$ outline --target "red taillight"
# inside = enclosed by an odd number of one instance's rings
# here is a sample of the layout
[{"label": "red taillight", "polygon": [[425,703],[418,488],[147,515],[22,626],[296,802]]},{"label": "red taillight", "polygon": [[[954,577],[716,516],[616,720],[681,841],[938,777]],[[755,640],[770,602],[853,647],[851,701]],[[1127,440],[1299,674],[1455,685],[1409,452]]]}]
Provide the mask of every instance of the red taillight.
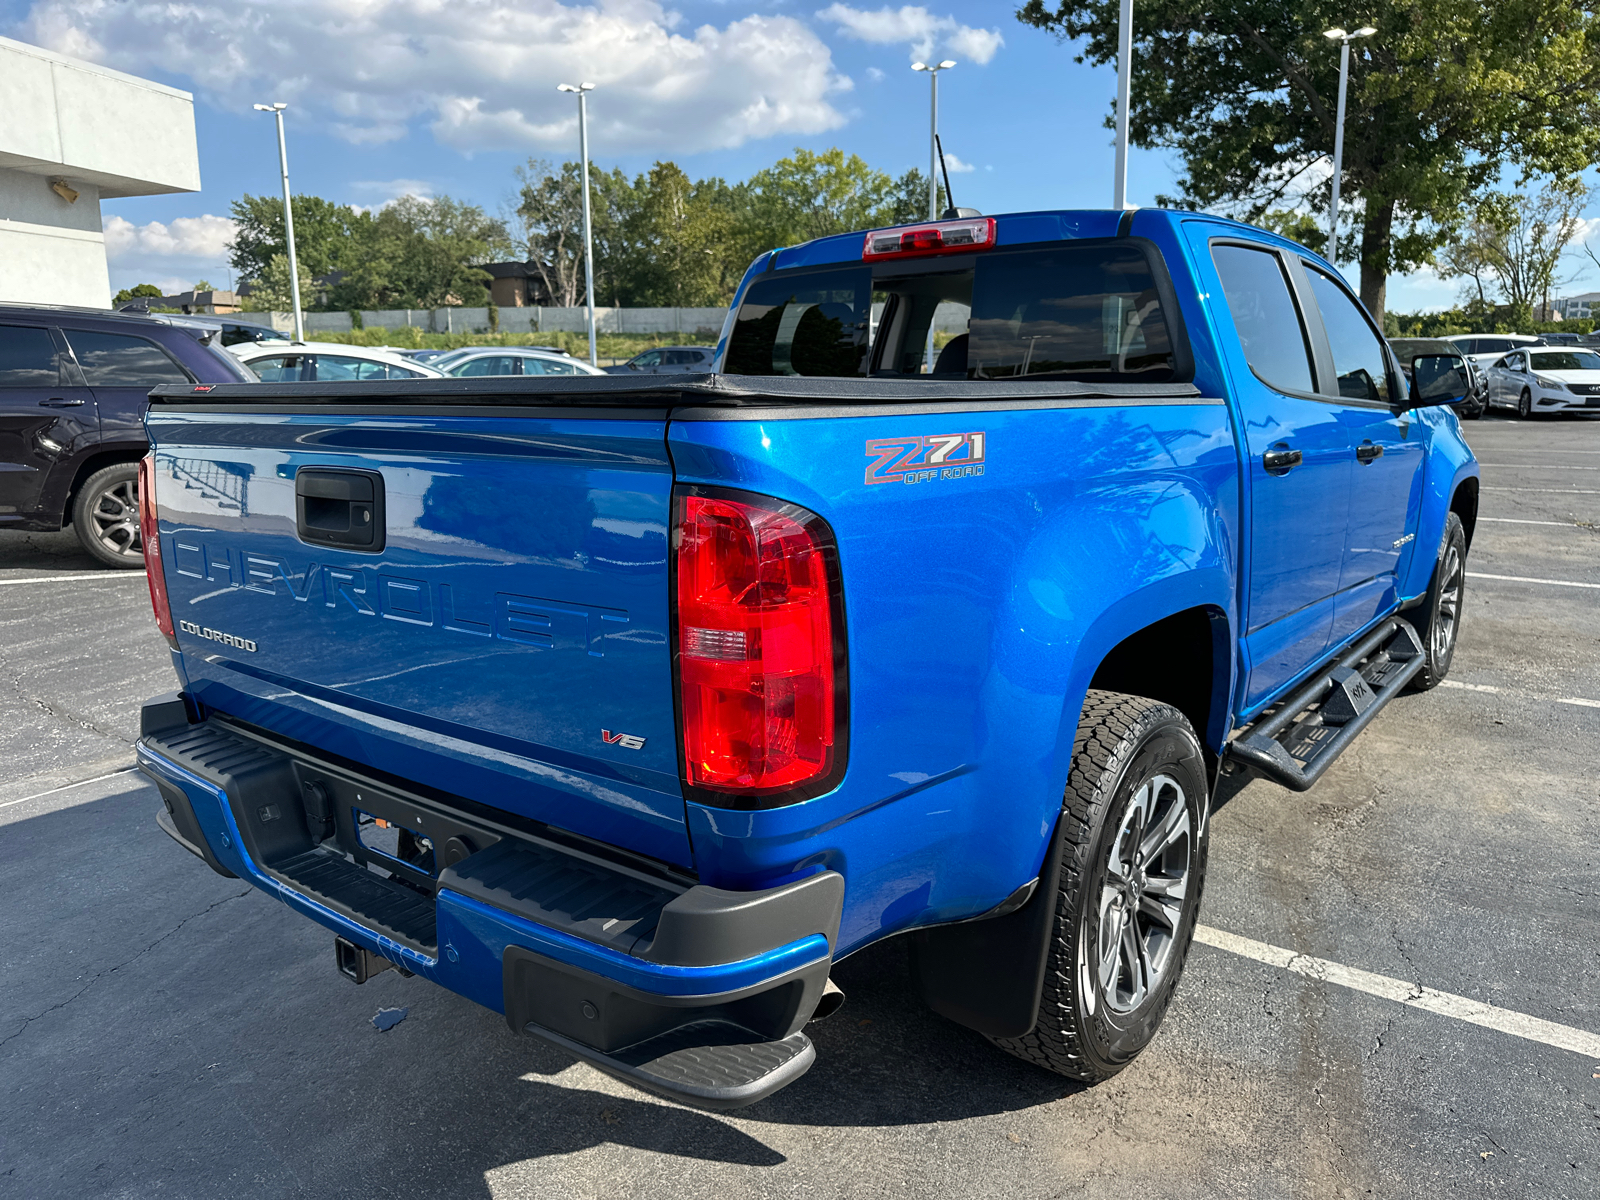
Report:
[{"label": "red taillight", "polygon": [[685,783],[707,803],[741,807],[768,807],[809,798],[833,787],[843,769],[846,716],[841,592],[836,548],[826,521],[801,507],[762,497],[689,487],[678,492],[675,537],[677,664]]},{"label": "red taillight", "polygon": [[993,217],[959,219],[909,227],[901,227],[869,231],[865,236],[862,255],[864,261],[875,261],[892,258],[913,257],[991,248],[995,243],[996,222]]},{"label": "red taillight", "polygon": [[155,490],[154,454],[140,460],[138,478],[140,535],[152,605],[158,626],[174,650],[178,648],[164,576],[158,534],[158,517]]}]

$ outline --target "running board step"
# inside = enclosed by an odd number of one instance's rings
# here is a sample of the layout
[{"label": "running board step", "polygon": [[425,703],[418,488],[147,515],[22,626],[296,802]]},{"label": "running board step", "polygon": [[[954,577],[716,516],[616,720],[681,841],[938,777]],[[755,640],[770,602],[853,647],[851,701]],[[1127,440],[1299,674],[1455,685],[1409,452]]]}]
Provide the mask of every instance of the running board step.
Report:
[{"label": "running board step", "polygon": [[776,1041],[765,1041],[750,1031],[725,1020],[698,1021],[621,1050],[605,1053],[531,1022],[523,1030],[550,1042],[618,1080],[673,1101],[700,1109],[721,1111],[744,1107],[764,1099],[803,1075],[815,1061],[815,1047],[802,1031]]},{"label": "running board step", "polygon": [[1424,650],[1411,623],[1397,617],[1385,621],[1229,746],[1229,757],[1296,791],[1308,790],[1386,704],[1402,691],[1424,666]]}]

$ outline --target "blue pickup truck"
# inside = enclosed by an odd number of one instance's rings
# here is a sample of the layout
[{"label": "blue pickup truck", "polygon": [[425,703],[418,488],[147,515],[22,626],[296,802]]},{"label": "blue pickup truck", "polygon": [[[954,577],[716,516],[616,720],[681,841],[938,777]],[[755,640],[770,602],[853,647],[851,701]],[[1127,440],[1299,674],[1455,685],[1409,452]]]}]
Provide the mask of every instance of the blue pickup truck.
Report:
[{"label": "blue pickup truck", "polygon": [[805,1073],[816,1055],[804,1028],[839,1006],[832,964],[886,937],[906,935],[914,985],[933,1009],[1047,1070],[1094,1082],[1124,1068],[1156,1034],[1184,964],[1205,879],[1210,802],[1219,774],[1245,770],[1303,790],[1397,694],[1436,685],[1451,665],[1478,498],[1478,470],[1451,409],[1470,387],[1459,356],[1417,357],[1408,378],[1338,274],[1316,255],[1262,230],[1202,215],[1144,209],[972,216],[824,239],[762,255],[741,282],[710,373],[638,378],[526,378],[168,388],[152,394],[141,496],[153,604],[182,688],[144,706],[138,761],[162,793],[161,827],[218,873],[243,878],[335,932],[336,967],[357,984],[388,968],[434,981],[627,1082],[690,1105],[725,1109],[759,1100]]}]

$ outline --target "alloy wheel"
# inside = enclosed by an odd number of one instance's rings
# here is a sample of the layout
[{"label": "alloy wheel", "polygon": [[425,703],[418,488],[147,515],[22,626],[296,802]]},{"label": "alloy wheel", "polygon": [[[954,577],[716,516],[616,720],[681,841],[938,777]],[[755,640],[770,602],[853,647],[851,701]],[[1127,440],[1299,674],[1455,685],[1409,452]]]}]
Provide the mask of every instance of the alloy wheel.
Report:
[{"label": "alloy wheel", "polygon": [[1433,661],[1442,664],[1451,652],[1457,632],[1462,594],[1463,570],[1462,558],[1456,546],[1452,544],[1447,546],[1444,559],[1440,566],[1440,581],[1437,612],[1431,626]]},{"label": "alloy wheel", "polygon": [[93,526],[92,534],[103,548],[109,553],[123,559],[136,559],[142,556],[139,523],[139,500],[137,479],[128,479],[116,483],[94,496],[88,510]]},{"label": "alloy wheel", "polygon": [[1112,843],[1090,935],[1080,941],[1080,967],[1085,1001],[1091,1012],[1101,999],[1116,1014],[1132,1013],[1156,990],[1175,961],[1179,930],[1189,885],[1194,849],[1194,836],[1184,789],[1170,776],[1158,775],[1145,782],[1130,799]]}]

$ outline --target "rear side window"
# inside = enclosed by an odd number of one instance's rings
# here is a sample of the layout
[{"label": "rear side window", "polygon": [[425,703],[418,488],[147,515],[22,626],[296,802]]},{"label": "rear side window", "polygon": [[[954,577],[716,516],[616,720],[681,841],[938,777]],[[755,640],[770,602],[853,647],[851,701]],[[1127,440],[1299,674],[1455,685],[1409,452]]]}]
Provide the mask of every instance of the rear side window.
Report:
[{"label": "rear side window", "polygon": [[155,343],[141,337],[77,330],[65,330],[66,335],[89,387],[136,387],[144,389],[171,384],[181,385],[190,382],[189,376]]},{"label": "rear side window", "polygon": [[1338,283],[1318,269],[1308,266],[1306,273],[1323,320],[1332,355],[1340,397],[1351,400],[1388,404],[1390,397],[1386,360],[1380,339],[1362,311]]},{"label": "rear side window", "polygon": [[1213,247],[1213,258],[1249,367],[1262,381],[1283,391],[1313,392],[1314,388],[1308,339],[1295,306],[1281,261],[1274,252],[1226,244]]},{"label": "rear side window", "polygon": [[44,328],[0,325],[0,387],[56,387],[60,382],[60,369],[57,350],[49,331]]}]

